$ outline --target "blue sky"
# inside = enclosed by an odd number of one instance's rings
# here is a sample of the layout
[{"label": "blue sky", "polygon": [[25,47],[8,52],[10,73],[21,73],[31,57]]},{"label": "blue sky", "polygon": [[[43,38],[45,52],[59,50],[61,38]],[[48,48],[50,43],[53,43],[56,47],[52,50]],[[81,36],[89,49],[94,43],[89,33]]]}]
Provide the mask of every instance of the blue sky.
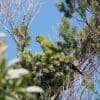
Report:
[{"label": "blue sky", "polygon": [[[35,38],[37,34],[42,34],[46,35],[49,39],[53,39],[54,40],[58,38],[54,38],[57,36],[57,32],[56,34],[58,28],[59,22],[60,24],[62,14],[59,12],[55,6],[55,2],[58,0],[44,0],[43,5],[42,5],[39,13],[33,21],[30,28],[29,27],[29,32],[31,36],[32,40],[31,43],[31,47],[34,53],[35,52],[41,51],[41,48],[40,48],[38,43],[35,42]],[[7,33],[7,39],[6,37],[8,46],[7,53],[7,61],[9,61],[15,58],[16,56],[16,45],[11,37],[11,35],[10,37]],[[77,26],[75,27],[80,28],[79,25],[76,21],[72,21],[72,26]],[[2,32],[1,28],[0,27],[0,32]],[[96,87],[100,88],[99,86]]]},{"label": "blue sky", "polygon": [[[29,29],[29,33],[30,33],[32,39],[31,43],[31,47],[34,53],[35,52],[40,51],[41,49],[38,44],[38,43],[35,42],[35,38],[37,34],[43,34],[47,36],[48,37],[55,37],[56,34],[54,33],[56,30],[58,26],[58,25],[60,22],[62,14],[59,12],[55,6],[55,4],[56,0],[46,0],[48,1],[44,1],[41,7],[40,11],[33,21]],[[15,59],[16,53],[16,45],[11,37],[12,36],[7,35],[7,42],[8,46],[7,53],[7,57],[8,61],[13,59],[14,57]],[[0,31],[2,31],[1,29]]]},{"label": "blue sky", "polygon": [[[31,42],[31,47],[33,52],[41,51],[41,48],[40,48],[38,43],[35,42],[35,38],[37,34],[43,34],[47,36],[50,40],[56,40],[57,38],[57,32],[59,24],[61,20],[61,17],[63,14],[59,12],[55,6],[55,3],[58,1],[56,0],[42,0],[43,2],[41,6],[41,7],[40,11],[33,21],[29,29],[29,33],[30,33],[32,39]],[[7,53],[7,61],[12,60],[14,57],[15,59],[16,53],[16,45],[13,40],[11,36],[10,37],[8,33],[7,36],[7,40],[6,38],[8,46]],[[77,22],[73,21],[72,22],[72,26],[74,26],[78,28],[79,28],[79,24]],[[2,31],[0,27],[0,32],[4,31],[3,30]]]},{"label": "blue sky", "polygon": [[[42,34],[46,35],[49,39],[53,39],[53,40],[57,39],[57,32],[58,26],[61,20],[61,16],[64,15],[60,13],[55,6],[55,4],[57,0],[45,0],[42,5],[40,11],[33,21],[29,29],[29,33],[30,33],[32,39],[31,43],[31,47],[33,51],[34,52],[41,51],[41,49],[38,44],[38,43],[35,42],[35,38],[37,34]],[[8,61],[14,58],[15,58],[16,54],[16,45],[11,37],[12,36],[7,35],[7,42],[9,47],[7,51],[7,57]],[[76,23],[78,22],[72,21],[72,25],[78,27],[79,29],[79,25]]]}]

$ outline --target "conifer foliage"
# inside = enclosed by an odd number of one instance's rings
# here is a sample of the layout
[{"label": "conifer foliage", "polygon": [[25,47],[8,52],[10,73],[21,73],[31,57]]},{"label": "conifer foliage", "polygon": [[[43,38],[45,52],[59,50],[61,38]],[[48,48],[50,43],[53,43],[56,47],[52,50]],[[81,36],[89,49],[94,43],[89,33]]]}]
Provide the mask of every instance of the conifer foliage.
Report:
[{"label": "conifer foliage", "polygon": [[[64,17],[63,15],[58,31],[59,31],[59,36],[60,40],[58,41],[50,41],[46,36],[40,35],[36,36],[36,41],[40,46],[43,51],[44,52],[40,52],[34,53],[30,50],[25,51],[25,48],[29,46],[31,38],[30,39],[28,28],[29,30],[29,24],[25,23],[25,22],[20,24],[19,26],[13,27],[12,28],[10,32],[12,38],[16,40],[15,41],[17,45],[17,49],[18,53],[17,57],[20,58],[20,61],[15,63],[9,68],[5,67],[7,66],[4,57],[0,63],[0,99],[9,100],[64,100],[83,100],[88,98],[92,100],[94,98],[99,98],[100,100],[100,93],[96,87],[98,83],[99,85],[100,78],[97,76],[100,70],[100,33],[99,16],[100,18],[99,12],[100,6],[99,8],[100,3],[99,0],[66,0],[63,2],[57,2],[56,5],[59,10],[59,11],[64,13]],[[76,29],[76,28],[71,26],[71,18],[74,18],[79,22],[85,23],[81,30]],[[87,17],[87,11],[92,14],[91,15],[88,21]],[[10,73],[12,72],[17,72],[15,76]],[[73,15],[78,14],[79,17],[78,17]],[[3,23],[0,24],[3,25]]]}]

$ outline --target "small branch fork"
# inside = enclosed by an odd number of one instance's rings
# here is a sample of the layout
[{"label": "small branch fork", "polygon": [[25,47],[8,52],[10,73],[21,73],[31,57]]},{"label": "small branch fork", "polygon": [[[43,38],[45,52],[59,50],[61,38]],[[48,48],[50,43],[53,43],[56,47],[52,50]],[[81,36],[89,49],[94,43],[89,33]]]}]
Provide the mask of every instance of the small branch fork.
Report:
[{"label": "small branch fork", "polygon": [[40,2],[41,4],[40,0],[7,0],[3,1],[5,0],[0,0],[0,25],[1,25],[0,27],[4,29],[13,39],[17,46],[19,46],[19,44],[18,37],[17,37],[12,33],[12,29],[16,27],[20,28],[20,26],[24,24],[28,25],[28,29],[29,27],[31,23],[31,22],[35,16],[36,16],[39,11],[40,7]]}]

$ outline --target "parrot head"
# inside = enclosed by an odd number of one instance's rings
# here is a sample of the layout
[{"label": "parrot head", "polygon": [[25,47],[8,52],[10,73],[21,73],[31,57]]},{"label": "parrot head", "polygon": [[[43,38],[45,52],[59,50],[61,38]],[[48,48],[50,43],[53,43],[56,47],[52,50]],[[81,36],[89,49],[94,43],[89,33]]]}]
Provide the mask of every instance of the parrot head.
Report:
[{"label": "parrot head", "polygon": [[36,42],[39,42],[40,43],[46,39],[46,37],[42,35],[38,35],[36,38]]}]

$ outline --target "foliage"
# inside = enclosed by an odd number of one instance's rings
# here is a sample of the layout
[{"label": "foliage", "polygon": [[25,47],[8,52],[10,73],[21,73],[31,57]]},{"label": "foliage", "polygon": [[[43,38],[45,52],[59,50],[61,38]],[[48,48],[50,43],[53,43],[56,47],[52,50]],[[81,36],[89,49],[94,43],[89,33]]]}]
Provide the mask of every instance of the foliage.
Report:
[{"label": "foliage", "polygon": [[[68,51],[68,48],[65,43],[69,43],[68,40],[69,40],[68,37],[70,37],[70,35],[68,35],[68,31],[69,25],[67,23],[67,19],[65,18],[73,19],[77,21],[83,25],[83,26],[80,31],[76,32],[74,31],[73,35],[71,36],[75,36],[70,38],[75,40],[74,45],[76,44],[75,49],[73,48],[75,55],[76,60],[79,64],[78,65],[84,74],[84,77],[80,79],[83,83],[85,81],[86,88],[87,87],[92,88],[94,91],[94,89],[96,86],[97,81],[99,80],[98,77],[100,76],[97,76],[97,80],[95,80],[96,78],[93,79],[94,76],[99,74],[100,60],[99,55],[100,57],[100,38],[99,40],[100,34],[100,25],[97,23],[100,23],[100,19],[99,21],[100,15],[99,11],[100,7],[100,3],[99,0],[65,0],[62,2],[57,2],[56,5],[59,11],[64,13],[64,18],[63,16],[62,24],[60,26],[59,30],[60,34],[59,34],[62,38],[63,36],[63,42],[58,42],[59,44],[63,49],[63,50]],[[82,95],[83,95],[84,90],[83,88]],[[66,39],[65,39],[66,37],[68,38]],[[70,41],[72,42],[74,40]],[[77,91],[77,89],[74,90]],[[98,95],[98,94],[99,93],[95,94]],[[83,79],[84,81],[81,80]],[[88,82],[86,82],[87,81],[88,79]],[[100,96],[98,96],[99,97],[100,99]],[[91,17],[88,17],[89,16]],[[89,92],[90,94],[90,91]],[[85,95],[86,97],[86,94]],[[71,99],[71,96],[70,97]],[[82,97],[81,98],[82,100]]]},{"label": "foliage", "polygon": [[[35,83],[33,84],[38,85],[42,87],[50,97],[54,95],[55,94],[60,91],[59,88],[63,86],[66,86],[67,83],[65,83],[70,81],[69,86],[71,86],[72,82],[73,80],[74,82],[74,72],[77,73],[82,74],[82,72],[73,64],[75,59],[73,52],[72,54],[73,50],[71,47],[69,47],[69,51],[72,51],[71,53],[65,53],[58,44],[57,42],[55,43],[50,41],[45,37],[40,35],[36,37],[37,42],[39,42],[42,49],[43,49],[43,53],[38,53],[34,54],[30,52],[30,51],[26,53],[27,52],[22,52],[22,60],[21,65],[26,68],[30,70],[32,73],[32,78],[30,84]],[[71,37],[70,37],[68,41],[71,42],[72,45],[73,42],[71,38],[72,36],[72,31],[74,34],[74,29],[69,29],[69,33]],[[66,48],[68,48],[67,46]]]},{"label": "foliage", "polygon": [[[5,60],[3,60],[1,64],[0,62],[0,99],[3,100],[21,100],[25,98],[28,99],[34,99],[36,100],[36,94],[33,94],[32,93],[32,92],[34,93],[36,92],[37,94],[37,91],[36,89],[35,91],[33,87],[33,90],[33,92],[32,90],[31,93],[28,91],[27,90],[28,86],[28,82],[27,81],[29,77],[29,74],[28,76],[26,75],[30,73],[28,73],[28,70],[22,69],[18,68],[20,69],[17,69],[7,68],[5,64]],[[19,72],[19,76],[18,74]],[[38,92],[39,94],[39,91]]]},{"label": "foliage", "polygon": [[[22,25],[28,26],[26,27],[30,27],[31,24],[33,19],[34,19],[38,12],[40,8],[40,0],[7,0],[3,1],[5,0],[0,0],[0,28],[2,29],[10,35],[13,39],[19,49],[24,49],[23,45],[27,46],[25,45],[27,44],[29,43],[27,43],[25,44],[24,40],[22,41],[20,38],[24,38],[23,39],[27,40],[27,39],[29,40],[30,39],[28,35],[28,38],[27,36],[23,37],[24,34],[26,35],[27,32],[23,33],[21,35],[21,27],[23,31],[23,28],[26,28]],[[12,31],[14,31],[13,29],[17,29],[15,28],[19,28],[20,31],[19,34],[14,35],[16,34],[12,34],[14,33]],[[21,44],[19,41],[21,40]],[[20,37],[17,36],[20,35]],[[22,45],[22,47],[19,46]],[[6,6],[8,7],[5,7]],[[14,32],[15,33],[17,32]]]},{"label": "foliage", "polygon": [[87,11],[93,14],[94,14],[98,15],[97,17],[99,17],[99,11],[99,7],[100,3],[99,0],[83,0],[85,1],[79,0],[64,0],[64,2],[57,2],[56,5],[60,12],[63,12],[66,17],[73,17],[74,15],[74,13],[78,13],[80,16],[84,18],[86,15],[86,13]]},{"label": "foliage", "polygon": [[[20,49],[18,49],[21,54],[21,61],[13,66],[15,68],[22,67],[29,70],[31,73],[31,75],[29,79],[28,80],[28,84],[31,85],[36,85],[42,87],[45,91],[45,92],[42,96],[38,97],[44,100],[48,100],[46,99],[53,97],[55,94],[55,98],[58,98],[58,94],[65,88],[67,87],[69,90],[73,85],[74,80],[75,82],[76,77],[75,77],[77,74],[82,77],[83,77],[83,82],[85,87],[92,90],[93,91],[95,91],[95,87],[93,81],[92,82],[88,82],[87,76],[85,76],[86,72],[83,70],[81,64],[80,66],[76,65],[76,61],[77,63],[78,59],[82,59],[82,60],[88,55],[85,55],[90,53],[91,52],[86,52],[85,49],[85,47],[83,53],[80,52],[82,52],[80,48],[79,40],[86,39],[85,31],[83,32],[84,31],[77,32],[75,28],[70,27],[70,23],[64,16],[62,19],[62,22],[59,27],[59,31],[61,39],[61,41],[52,42],[48,40],[45,36],[40,35],[36,37],[37,42],[39,43],[43,51],[43,53],[35,53],[35,54],[30,51],[28,52],[24,51],[24,49],[20,51]],[[27,26],[23,26],[19,29],[17,28],[13,29],[13,34],[14,34],[20,38],[20,44],[23,37],[24,36],[28,36],[29,33],[27,31]],[[21,45],[21,47],[23,46],[24,48],[28,45]],[[28,42],[24,40],[25,44],[26,43]],[[84,45],[81,43],[80,41],[81,45]],[[84,38],[81,37],[84,36]],[[84,30],[86,30],[85,28]],[[26,28],[23,28],[24,27]],[[21,32],[22,31],[24,32]],[[20,33],[22,34],[19,34]],[[79,65],[79,62],[78,63]]]},{"label": "foliage", "polygon": [[58,87],[62,86],[65,83],[63,83],[66,78],[66,73],[67,75],[68,71],[64,65],[61,65],[65,59],[63,52],[62,54],[51,55],[47,55],[40,53],[38,53],[34,55],[34,53],[31,57],[31,60],[30,61],[26,61],[26,60],[29,55],[29,53],[23,53],[23,57],[24,61],[23,60],[22,65],[28,67],[28,69],[30,69],[32,73],[32,78],[31,82],[32,84],[32,80],[35,85],[37,85],[41,86],[45,91],[45,92],[49,93],[50,96],[54,95],[54,93],[56,93],[58,89]]},{"label": "foliage", "polygon": [[28,46],[30,42],[30,38],[31,39],[29,35],[27,30],[28,28],[28,26],[26,25],[22,25],[20,29],[16,28],[13,28],[12,32],[18,39],[18,41],[20,41],[17,48],[18,48],[19,51],[24,51],[24,48]]},{"label": "foliage", "polygon": [[[28,70],[21,67],[21,66],[18,68],[19,67],[15,68],[14,67],[14,63],[12,63],[12,65],[8,67],[6,64],[6,62],[4,52],[0,52],[0,99],[3,100],[16,100],[29,99],[33,99],[37,100],[38,95],[39,93],[43,93],[43,90],[41,88],[34,86],[30,86],[28,81],[30,78],[30,74]],[[31,90],[27,89],[31,87]],[[0,46],[0,50],[2,49]],[[4,46],[3,44],[2,47]]]},{"label": "foliage", "polygon": [[[16,42],[17,44],[17,50],[20,55],[19,54],[20,61],[11,66],[13,67],[11,68],[16,69],[23,68],[28,70],[30,73],[29,77],[21,76],[21,78],[13,79],[9,79],[7,74],[10,69],[6,67],[5,62],[5,61],[2,62],[0,68],[1,66],[0,81],[0,86],[2,93],[3,94],[0,94],[1,98],[4,98],[6,94],[5,92],[7,91],[7,97],[10,95],[16,99],[18,95],[21,99],[29,99],[32,95],[28,93],[27,95],[24,90],[28,85],[30,86],[34,86],[34,85],[42,87],[44,90],[44,94],[37,94],[36,97],[41,100],[51,100],[53,97],[55,100],[59,100],[59,95],[66,90],[66,93],[65,98],[71,99],[75,100],[76,96],[81,100],[83,96],[87,97],[88,92],[84,92],[86,88],[89,92],[89,93],[93,93],[100,97],[97,92],[96,90],[96,86],[95,84],[97,80],[95,80],[96,74],[99,72],[98,69],[99,64],[96,62],[99,60],[100,52],[100,44],[99,46],[100,41],[99,37],[100,37],[99,31],[100,31],[99,21],[97,16],[99,16],[98,11],[99,7],[98,4],[98,0],[69,0],[65,0],[65,2],[58,2],[56,5],[60,11],[64,13],[64,15],[62,18],[61,23],[59,26],[59,34],[60,40],[55,42],[51,41],[44,36],[40,35],[36,37],[36,40],[40,45],[43,51],[44,52],[40,52],[34,53],[31,51],[25,51],[25,49],[30,43],[31,38],[30,38],[28,30],[29,26],[25,22],[21,24],[18,26],[12,28],[11,31],[12,36],[16,37],[18,42]],[[80,30],[78,30],[74,27],[71,27],[70,20],[76,13],[80,16],[83,23],[85,23],[84,27]],[[86,14],[87,9],[91,10],[91,16],[88,22]],[[3,91],[2,89],[3,86]]]},{"label": "foliage", "polygon": [[69,19],[68,21],[64,16],[62,19],[62,21],[59,27],[59,31],[60,35],[59,33],[60,37],[64,40],[60,42],[61,41],[58,41],[58,45],[61,47],[65,54],[72,54],[74,56],[76,53],[77,55],[77,50],[78,46],[77,41],[77,32],[75,28],[71,28],[70,25]]}]

